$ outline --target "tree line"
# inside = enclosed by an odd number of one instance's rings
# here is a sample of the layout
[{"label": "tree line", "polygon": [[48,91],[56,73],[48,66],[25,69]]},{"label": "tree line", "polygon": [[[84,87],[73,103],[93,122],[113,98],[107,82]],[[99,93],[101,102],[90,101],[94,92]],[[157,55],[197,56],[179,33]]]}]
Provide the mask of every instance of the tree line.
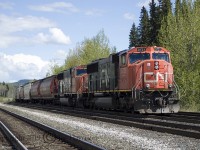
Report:
[{"label": "tree line", "polygon": [[175,75],[175,80],[179,86],[181,94],[181,104],[183,109],[187,110],[200,111],[200,52],[199,48],[200,44],[200,0],[176,0],[173,8],[170,0],[158,0],[158,4],[153,0],[149,4],[149,13],[145,7],[142,7],[140,15],[140,19],[138,27],[133,23],[129,36],[129,47],[138,46],[149,46],[154,45],[161,46],[165,47],[171,51],[171,57]]},{"label": "tree line", "polygon": [[7,97],[8,95],[9,88],[8,84],[6,84],[3,80],[2,84],[0,81],[0,96],[3,97]]}]

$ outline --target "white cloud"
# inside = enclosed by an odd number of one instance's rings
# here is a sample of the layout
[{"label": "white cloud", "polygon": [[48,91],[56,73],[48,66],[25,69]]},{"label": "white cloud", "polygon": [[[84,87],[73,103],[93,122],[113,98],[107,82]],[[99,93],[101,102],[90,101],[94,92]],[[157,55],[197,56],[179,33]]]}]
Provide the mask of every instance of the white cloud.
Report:
[{"label": "white cloud", "polygon": [[[150,0],[140,0],[140,2],[136,5],[139,7],[143,7],[143,6],[147,8],[148,7],[150,2],[152,1]],[[159,0],[155,0],[155,3],[159,2],[157,1]]]},{"label": "white cloud", "polygon": [[[56,27],[55,23],[47,19],[42,17],[26,16],[14,17],[16,16],[9,16],[1,14],[0,15],[0,48],[6,48],[10,46],[10,45],[19,44],[28,45],[37,43],[38,44],[46,43],[55,44],[68,44],[71,42],[70,37],[65,35],[61,29],[57,28]],[[46,30],[44,29],[49,29],[49,33],[48,34],[44,34],[41,30]],[[36,35],[38,37],[35,39]]]},{"label": "white cloud", "polygon": [[3,9],[12,9],[14,4],[15,3],[5,2],[0,2],[0,8]]},{"label": "white cloud", "polygon": [[47,12],[55,12],[62,13],[66,13],[70,11],[71,12],[77,12],[79,11],[78,8],[75,7],[72,3],[60,2],[53,2],[55,3],[46,4],[46,5],[30,6],[29,8],[33,10]]},{"label": "white cloud", "polygon": [[125,19],[130,20],[134,20],[135,19],[135,15],[130,13],[125,13],[124,16]]},{"label": "white cloud", "polygon": [[55,26],[55,24],[49,20],[45,18],[42,17],[26,16],[21,17],[23,16],[18,17],[12,16],[8,16],[0,14],[0,28],[4,30],[0,30],[0,33],[11,33],[20,31],[29,30],[39,29],[51,27]]},{"label": "white cloud", "polygon": [[45,43],[51,43],[66,44],[70,44],[71,42],[70,37],[65,35],[61,29],[57,28],[49,28],[49,34],[41,33],[38,34],[36,38],[36,41],[39,41]]},{"label": "white cloud", "polygon": [[31,42],[31,39],[27,40],[26,40],[27,38],[22,36],[18,36],[16,33],[25,31],[29,31],[30,32],[36,29],[42,29],[51,27],[55,26],[55,24],[47,19],[46,18],[30,16],[19,17],[3,15],[4,14],[0,14],[0,48],[5,48],[17,43],[24,43],[28,41]]},{"label": "white cloud", "polygon": [[0,77],[1,81],[9,82],[12,81],[17,81],[21,79],[35,79],[44,78],[49,68],[49,62],[47,61],[42,60],[40,57],[32,55],[18,54],[13,55],[9,55],[2,53],[0,53],[0,62],[1,60],[0,67]]},{"label": "white cloud", "polygon": [[92,9],[85,12],[85,14],[89,16],[102,16],[104,12],[103,10],[97,9]]}]

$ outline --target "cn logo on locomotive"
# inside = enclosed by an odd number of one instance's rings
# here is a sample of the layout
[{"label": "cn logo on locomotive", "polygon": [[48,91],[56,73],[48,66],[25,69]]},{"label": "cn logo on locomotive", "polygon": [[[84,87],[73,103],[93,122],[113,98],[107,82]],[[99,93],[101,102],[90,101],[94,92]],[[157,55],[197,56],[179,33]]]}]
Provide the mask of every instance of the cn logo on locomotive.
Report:
[{"label": "cn logo on locomotive", "polygon": [[[155,72],[145,72],[144,75],[144,82],[153,83],[157,82],[156,83],[160,80],[158,79],[165,81],[163,82],[167,82],[168,78],[168,76],[173,74],[174,73],[169,73],[167,72],[163,73],[163,74],[159,72],[153,73]],[[150,75],[150,76],[154,76],[154,79],[152,80],[150,80],[146,77]]]}]

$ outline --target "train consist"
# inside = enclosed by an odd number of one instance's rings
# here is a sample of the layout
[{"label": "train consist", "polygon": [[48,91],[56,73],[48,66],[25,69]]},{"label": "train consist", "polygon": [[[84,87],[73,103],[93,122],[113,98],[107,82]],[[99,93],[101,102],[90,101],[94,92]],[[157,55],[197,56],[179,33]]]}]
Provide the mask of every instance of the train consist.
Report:
[{"label": "train consist", "polygon": [[61,104],[73,107],[80,107],[94,109],[101,109],[122,110],[143,113],[176,113],[180,110],[179,101],[179,90],[174,80],[173,69],[170,58],[170,52],[164,48],[155,46],[153,47],[136,47],[113,54],[109,55],[109,57],[92,61],[90,64],[78,66],[68,69],[59,74],[35,81],[19,87],[16,93],[16,101],[47,102],[59,103]]}]

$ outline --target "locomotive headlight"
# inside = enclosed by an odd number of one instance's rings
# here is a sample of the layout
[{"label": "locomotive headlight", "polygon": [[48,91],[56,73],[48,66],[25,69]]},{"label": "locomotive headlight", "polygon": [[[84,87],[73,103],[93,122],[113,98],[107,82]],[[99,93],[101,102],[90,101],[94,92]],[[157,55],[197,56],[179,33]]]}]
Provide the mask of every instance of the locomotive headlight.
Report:
[{"label": "locomotive headlight", "polygon": [[155,66],[158,66],[159,64],[158,60],[157,62],[156,60],[154,63]]},{"label": "locomotive headlight", "polygon": [[172,84],[170,84],[167,86],[171,89],[172,88]]},{"label": "locomotive headlight", "polygon": [[155,70],[159,70],[159,63],[160,62],[156,61],[154,63],[154,68]]},{"label": "locomotive headlight", "polygon": [[150,84],[146,84],[146,88],[149,89],[150,88]]},{"label": "locomotive headlight", "polygon": [[155,65],[154,68],[156,70],[160,69],[159,68],[158,65]]}]

